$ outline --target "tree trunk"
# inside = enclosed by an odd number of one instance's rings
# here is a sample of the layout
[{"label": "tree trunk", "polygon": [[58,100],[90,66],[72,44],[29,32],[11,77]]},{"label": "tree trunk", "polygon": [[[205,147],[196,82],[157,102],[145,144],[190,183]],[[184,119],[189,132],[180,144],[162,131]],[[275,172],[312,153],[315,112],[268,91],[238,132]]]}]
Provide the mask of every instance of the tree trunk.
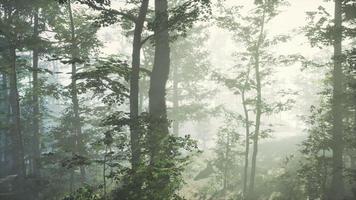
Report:
[{"label": "tree trunk", "polygon": [[[70,1],[68,1],[68,6],[70,22],[71,40],[72,45],[71,49],[72,67],[72,71],[71,76],[72,74],[71,83],[71,98],[73,109],[74,116],[73,122],[73,126],[75,137],[75,153],[82,155],[84,155],[85,151],[84,146],[82,142],[82,131],[80,115],[80,110],[79,103],[77,86],[76,81],[76,72],[77,74],[76,60],[79,59],[79,50],[77,44],[75,33],[75,28],[72,10]],[[84,183],[86,179],[86,175],[85,168],[84,166],[80,166],[80,177],[82,183]]]},{"label": "tree trunk", "polygon": [[9,92],[9,88],[8,84],[9,80],[8,81],[7,75],[4,75],[4,83],[3,83],[6,89],[5,93],[6,103],[6,119],[5,123],[7,124],[5,128],[6,130],[6,135],[5,140],[6,138],[5,145],[5,157],[4,159],[7,164],[6,169],[7,169],[6,174],[7,175],[11,174],[11,169],[13,161],[13,153],[11,147],[12,146],[11,143],[10,127],[11,117],[11,109]]},{"label": "tree trunk", "polygon": [[1,158],[0,167],[0,177],[3,177],[10,174],[10,169],[9,165],[10,163],[9,159],[11,151],[9,147],[9,139],[8,134],[9,126],[8,128],[9,122],[9,107],[8,86],[8,82],[6,72],[2,73],[1,88],[1,109],[0,113],[1,119],[1,123],[0,127],[1,133],[1,149],[0,160]]},{"label": "tree trunk", "polygon": [[132,63],[132,68],[130,80],[130,115],[131,123],[130,127],[131,137],[131,149],[132,155],[131,162],[133,173],[136,172],[140,164],[141,160],[140,136],[140,132],[138,120],[139,112],[139,85],[140,75],[141,49],[142,33],[145,20],[148,8],[149,0],[143,0],[140,9],[138,17],[135,23],[134,37],[133,40]]},{"label": "tree trunk", "polygon": [[179,120],[177,116],[180,116],[178,115],[179,107],[179,94],[178,87],[179,83],[178,78],[178,70],[177,66],[174,66],[173,69],[173,114],[174,118],[173,123],[173,135],[175,136],[179,136]]},{"label": "tree trunk", "polygon": [[326,187],[328,175],[328,167],[326,153],[324,148],[323,150],[323,154],[322,159],[323,165],[322,163],[322,167],[321,171],[322,169],[321,186],[321,195],[320,199],[322,200],[326,200]]},{"label": "tree trunk", "polygon": [[256,45],[255,58],[255,64],[254,68],[255,68],[256,90],[257,96],[256,101],[257,99],[256,106],[256,113],[255,126],[255,130],[253,138],[253,151],[251,165],[251,172],[249,190],[249,198],[254,196],[255,179],[256,171],[256,166],[258,150],[258,145],[260,130],[260,126],[262,111],[261,112],[262,108],[261,109],[262,103],[262,90],[261,86],[260,67],[260,47],[263,41],[264,28],[265,22],[265,8],[263,8],[263,12],[261,22],[261,27],[259,37]]},{"label": "tree trunk", "polygon": [[[168,29],[168,4],[167,0],[155,0],[155,6],[156,26],[154,31],[155,51],[154,63],[151,75],[149,94],[149,98],[150,132],[149,136],[150,150],[150,163],[153,169],[162,168],[160,161],[167,158],[166,153],[162,148],[162,144],[169,135],[169,125],[167,117],[166,98],[166,84],[169,76],[170,60],[169,34]],[[157,193],[157,200],[162,200],[168,198],[163,196],[158,196],[159,194],[166,193],[161,191],[168,187],[167,186],[169,179],[168,175],[162,175],[160,173],[158,177],[153,176],[155,180],[151,180],[152,184],[150,187]]]},{"label": "tree trunk", "polygon": [[15,48],[10,48],[10,64],[11,64],[9,73],[10,93],[10,106],[11,112],[10,123],[10,133],[12,149],[14,164],[12,169],[12,173],[17,175],[22,178],[25,176],[25,167],[24,160],[23,143],[21,129],[20,110],[20,106],[18,89],[17,85],[16,62],[16,52]]},{"label": "tree trunk", "polygon": [[150,127],[152,132],[151,145],[151,159],[152,163],[156,163],[160,159],[158,154],[160,149],[160,145],[163,140],[169,135],[167,115],[166,102],[166,84],[168,79],[170,64],[170,49],[169,44],[168,21],[168,9],[167,0],[155,0],[155,14],[157,22],[154,39],[155,39],[155,51],[154,64],[151,76],[150,86],[149,93],[149,112],[151,119],[151,125]]},{"label": "tree trunk", "polygon": [[342,67],[342,0],[335,0],[335,17],[334,21],[335,25],[334,30],[335,30],[334,37],[334,64],[332,84],[333,84],[332,109],[332,116],[333,120],[332,135],[333,140],[332,149],[333,150],[332,165],[333,170],[332,173],[332,177],[330,197],[331,200],[339,200],[343,198],[344,194],[343,166],[343,151],[344,147],[343,136],[342,109],[343,111],[342,105],[343,85],[342,80],[343,76]]},{"label": "tree trunk", "polygon": [[[141,51],[142,32],[148,8],[149,0],[143,0],[141,4],[140,10],[137,18],[135,24],[134,35],[133,40],[132,63],[132,67],[130,79],[130,117],[131,121],[130,126],[131,151],[132,155],[131,158],[131,162],[133,177],[133,187],[136,192],[141,191],[142,182],[140,177],[136,176],[136,174],[139,169],[141,161],[141,150],[140,139],[141,135],[140,126],[138,119],[139,115],[139,96],[140,88],[139,90],[140,76]],[[142,101],[141,104],[142,107]]]},{"label": "tree trunk", "polygon": [[226,194],[227,196],[228,180],[229,180],[228,173],[229,163],[228,165],[229,160],[230,150],[230,137],[229,133],[227,133],[226,138],[226,142],[225,157],[224,170],[223,174],[224,172],[223,183],[223,189],[224,199],[228,199],[227,198]]},{"label": "tree trunk", "polygon": [[[351,172],[356,173],[356,157],[355,152],[352,152],[352,155],[350,155],[351,167]],[[356,199],[356,181],[354,178],[351,183],[351,189],[353,196],[354,199]]]},{"label": "tree trunk", "polygon": [[246,92],[246,88],[249,83],[249,80],[250,66],[247,71],[246,80],[244,86],[244,87],[241,92],[241,98],[244,112],[245,118],[245,139],[246,137],[245,146],[245,155],[243,181],[243,195],[245,199],[247,195],[247,187],[248,173],[249,159],[250,139],[250,131],[249,114],[248,110],[247,105],[245,94]]},{"label": "tree trunk", "polygon": [[[39,177],[40,175],[40,118],[40,114],[39,95],[40,89],[38,77],[39,52],[38,47],[34,47],[33,52],[33,70],[32,74],[33,78],[33,117],[33,151],[33,167],[32,172],[35,177]],[[36,8],[34,14],[34,38],[38,39],[39,32],[38,28],[39,22],[38,12],[38,8]]]},{"label": "tree trunk", "polygon": [[23,140],[21,130],[20,106],[20,102],[17,84],[16,61],[16,51],[15,47],[10,47],[9,54],[9,61],[10,66],[9,71],[9,86],[10,90],[9,94],[10,106],[10,125],[9,123],[10,128],[9,133],[11,150],[12,158],[11,156],[12,162],[10,175],[17,175],[16,181],[14,181],[13,190],[15,194],[15,198],[20,200],[24,199],[25,193],[25,189],[24,184],[26,173],[24,157],[23,144]]}]

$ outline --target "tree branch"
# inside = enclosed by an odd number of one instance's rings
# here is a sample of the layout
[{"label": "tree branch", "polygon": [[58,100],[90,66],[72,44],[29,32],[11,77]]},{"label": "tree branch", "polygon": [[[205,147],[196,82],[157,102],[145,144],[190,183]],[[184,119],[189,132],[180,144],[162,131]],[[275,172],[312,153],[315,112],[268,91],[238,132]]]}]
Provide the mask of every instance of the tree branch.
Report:
[{"label": "tree branch", "polygon": [[113,9],[110,8],[110,9],[102,7],[99,6],[92,2],[84,0],[77,0],[81,3],[86,5],[95,10],[101,11],[104,12],[110,12],[116,15],[119,15],[126,18],[126,19],[130,20],[135,23],[136,23],[137,17],[133,15],[129,13],[128,13]]},{"label": "tree branch", "polygon": [[155,35],[153,34],[151,35],[150,35],[143,39],[140,44],[142,46],[150,39]]}]

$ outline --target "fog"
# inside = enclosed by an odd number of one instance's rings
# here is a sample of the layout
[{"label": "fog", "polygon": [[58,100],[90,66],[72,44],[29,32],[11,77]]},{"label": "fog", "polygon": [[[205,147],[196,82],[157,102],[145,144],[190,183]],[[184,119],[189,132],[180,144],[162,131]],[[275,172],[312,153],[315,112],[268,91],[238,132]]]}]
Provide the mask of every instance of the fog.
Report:
[{"label": "fog", "polygon": [[355,84],[356,48],[355,43],[356,1],[352,0],[173,0],[30,0],[0,1],[0,200],[248,200],[351,200],[356,198],[356,89]]}]

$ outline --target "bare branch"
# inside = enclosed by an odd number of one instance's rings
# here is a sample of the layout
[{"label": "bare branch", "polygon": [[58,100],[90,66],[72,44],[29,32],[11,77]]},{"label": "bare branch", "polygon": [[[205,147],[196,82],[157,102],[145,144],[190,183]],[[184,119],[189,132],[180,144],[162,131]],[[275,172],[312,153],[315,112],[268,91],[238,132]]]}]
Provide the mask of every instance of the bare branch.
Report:
[{"label": "bare branch", "polygon": [[145,38],[141,41],[141,46],[142,46],[149,40],[153,37],[154,37],[154,34],[150,35]]}]

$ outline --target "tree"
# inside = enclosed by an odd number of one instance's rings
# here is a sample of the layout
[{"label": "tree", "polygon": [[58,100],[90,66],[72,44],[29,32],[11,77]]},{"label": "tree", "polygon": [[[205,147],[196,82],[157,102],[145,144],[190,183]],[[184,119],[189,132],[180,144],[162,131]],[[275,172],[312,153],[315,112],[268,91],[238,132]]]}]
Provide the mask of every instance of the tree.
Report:
[{"label": "tree", "polygon": [[[57,138],[53,138],[57,141],[57,156],[63,160],[68,160],[68,156],[74,159],[79,158],[85,161],[89,154],[86,148],[86,142],[91,137],[86,137],[88,133],[87,129],[82,127],[85,126],[83,114],[85,113],[85,106],[81,104],[81,98],[77,80],[77,74],[81,69],[86,67],[90,61],[96,50],[101,44],[96,36],[99,27],[94,25],[91,17],[81,10],[74,12],[72,9],[72,1],[66,1],[64,5],[60,7],[58,14],[53,16],[49,23],[55,34],[56,43],[51,60],[59,60],[62,64],[71,66],[70,73],[70,84],[66,87],[64,92],[62,91],[60,96],[65,102],[69,104],[68,108],[64,109],[62,118],[56,127],[51,130]],[[85,170],[86,161],[69,167],[70,171],[70,190],[73,191],[76,183],[76,177],[74,168],[78,167],[80,172],[80,177],[79,179],[82,184],[86,181],[86,168]],[[68,135],[60,135],[66,133]]]},{"label": "tree", "polygon": [[[167,0],[155,0],[155,22],[156,22],[154,31],[155,49],[154,63],[150,79],[149,100],[150,130],[150,151],[151,155],[150,162],[153,169],[163,167],[165,166],[160,166],[160,160],[165,160],[165,153],[160,145],[167,139],[169,135],[166,105],[166,84],[169,76],[170,58],[170,52],[168,22],[168,4]],[[159,174],[158,177],[152,180],[153,185],[151,186],[153,191],[159,191],[166,185],[169,178],[168,176]],[[161,196],[156,199],[164,199],[164,196]]]},{"label": "tree", "polygon": [[131,140],[132,162],[131,160],[132,165],[132,169],[134,173],[139,166],[141,161],[140,156],[140,130],[138,130],[139,124],[138,126],[139,106],[139,90],[140,68],[141,60],[140,58],[141,54],[142,38],[142,34],[148,8],[149,0],[143,0],[140,9],[135,25],[134,35],[133,40],[132,63],[132,68],[130,80],[130,117],[132,121],[132,125],[130,126],[131,132]]},{"label": "tree", "polygon": [[[333,46],[333,64],[331,84],[332,90],[331,105],[332,127],[331,134],[332,132],[332,140],[330,146],[333,152],[332,161],[332,180],[330,186],[331,191],[326,195],[331,199],[336,199],[343,198],[345,194],[344,167],[343,159],[345,151],[345,137],[347,134],[345,127],[347,127],[344,121],[346,117],[344,113],[345,109],[345,83],[344,78],[345,74],[344,70],[345,62],[345,57],[343,53],[343,41],[348,37],[352,38],[354,35],[351,30],[354,30],[350,22],[355,18],[350,15],[350,10],[353,10],[354,1],[335,1],[334,8],[334,16],[333,20],[330,19],[330,15],[323,6],[318,8],[318,12],[309,12],[310,22],[308,26],[306,27],[307,35],[312,45],[323,46]],[[342,16],[346,14],[344,19]]]},{"label": "tree", "polygon": [[236,196],[240,195],[236,190],[237,185],[240,183],[239,177],[242,177],[238,170],[240,167],[240,160],[239,158],[242,153],[239,146],[240,142],[239,140],[241,135],[238,132],[238,126],[240,126],[236,122],[239,116],[234,113],[225,110],[224,117],[224,125],[219,129],[218,136],[215,149],[216,157],[213,163],[216,169],[217,176],[218,182],[222,183],[222,189],[218,192],[212,195],[215,198],[220,198],[220,196],[226,199]]},{"label": "tree", "polygon": [[[325,95],[319,107],[311,106],[311,115],[306,121],[310,128],[308,129],[309,135],[307,139],[302,143],[301,153],[305,155],[305,159],[301,164],[300,168],[298,172],[304,183],[306,187],[306,195],[310,198],[314,198],[327,199],[327,183],[329,182],[329,178],[331,170],[330,161],[330,145],[332,142],[331,129],[330,99],[329,95]],[[330,92],[325,92],[327,94]]]},{"label": "tree", "polygon": [[333,129],[332,127],[333,142],[332,146],[333,152],[333,176],[331,186],[332,190],[330,193],[330,199],[341,199],[344,195],[343,167],[343,152],[344,148],[343,135],[343,118],[342,114],[343,110],[342,106],[343,86],[342,79],[343,75],[342,68],[342,0],[335,0],[334,26],[334,36],[333,40],[334,52],[333,87],[332,113],[333,119]]},{"label": "tree", "polygon": [[[209,54],[207,50],[204,46],[209,37],[205,34],[200,33],[208,27],[202,25],[194,27],[188,32],[186,37],[182,38],[179,38],[172,43],[171,60],[172,69],[170,75],[167,91],[168,94],[167,99],[173,105],[168,107],[168,116],[171,121],[172,119],[172,130],[173,134],[178,136],[181,124],[189,120],[199,121],[207,117],[208,109],[209,106],[206,100],[214,94],[213,90],[205,87],[204,81],[207,81],[209,74]],[[185,52],[181,52],[183,48]]]},{"label": "tree", "polygon": [[[269,115],[290,109],[291,104],[293,104],[293,100],[289,99],[282,100],[281,102],[275,102],[264,99],[262,94],[263,88],[268,84],[273,82],[270,78],[272,74],[271,66],[276,65],[292,63],[299,57],[295,55],[279,56],[275,56],[268,52],[269,47],[288,40],[289,36],[283,35],[279,35],[269,38],[267,37],[265,26],[279,13],[278,8],[286,3],[283,1],[266,1],[256,5],[256,9],[254,9],[249,17],[243,17],[238,15],[239,7],[225,8],[221,8],[226,15],[217,18],[219,26],[233,32],[233,39],[243,44],[247,50],[235,53],[239,63],[236,66],[236,68],[246,65],[246,69],[234,77],[225,76],[218,73],[215,75],[217,80],[222,82],[236,94],[241,95],[242,106],[245,113],[240,117],[244,120],[245,134],[245,149],[244,190],[245,197],[252,198],[254,193],[259,139],[271,131],[270,128],[263,130],[261,127],[261,119],[262,115]],[[251,162],[251,169],[248,189],[247,186],[247,175],[249,162],[248,159],[250,148],[250,136],[253,142]],[[283,95],[293,95],[293,92],[287,91],[280,91],[276,93]],[[253,123],[250,122],[250,110],[254,111],[254,118]],[[251,91],[253,95],[252,97],[246,97]],[[251,127],[255,127],[251,136]]]},{"label": "tree", "polygon": [[[85,153],[83,141],[81,140],[82,134],[82,128],[80,116],[80,110],[79,103],[77,86],[76,79],[77,68],[76,63],[80,58],[78,47],[78,43],[76,35],[76,33],[71,5],[71,1],[69,0],[68,3],[68,9],[70,28],[70,33],[71,37],[70,39],[71,47],[70,52],[71,50],[71,62],[72,66],[71,79],[71,97],[73,112],[73,130],[75,137],[75,150],[74,154],[84,155]],[[83,182],[85,181],[86,177],[85,178],[86,175],[84,166],[80,166],[81,180]]]},{"label": "tree", "polygon": [[[130,116],[132,123],[130,124],[131,142],[131,147],[132,157],[131,162],[133,173],[137,170],[141,162],[141,155],[140,141],[140,132],[138,123],[139,111],[139,85],[140,75],[141,53],[141,48],[144,42],[142,38],[142,34],[144,30],[147,12],[148,10],[149,0],[142,0],[139,6],[139,10],[137,14],[133,14],[129,11],[124,11],[109,9],[105,8],[105,5],[110,5],[110,1],[104,4],[99,1],[80,1],[87,5],[96,10],[101,11],[102,15],[99,21],[104,24],[112,24],[117,22],[119,20],[110,21],[113,14],[116,18],[120,18],[124,25],[130,24],[134,24],[134,29],[132,46],[131,65],[132,68],[130,78]],[[141,184],[140,182],[139,184],[137,179],[135,184],[137,184],[139,188]],[[136,2],[132,2],[136,7]]]},{"label": "tree", "polygon": [[[11,167],[10,174],[15,175],[18,177],[15,183],[14,194],[18,199],[20,196],[24,191],[23,182],[26,175],[24,156],[23,134],[21,130],[20,101],[18,87],[17,68],[18,70],[17,55],[17,50],[24,48],[24,44],[28,36],[27,30],[31,27],[27,17],[29,16],[29,7],[24,6],[22,1],[12,1],[10,2],[2,2],[0,6],[3,14],[1,16],[1,30],[0,34],[6,43],[6,48],[2,49],[2,56],[5,62],[5,71],[8,78],[9,90],[9,134],[11,150],[11,160],[10,158]],[[10,26],[15,23],[17,27]]]}]

